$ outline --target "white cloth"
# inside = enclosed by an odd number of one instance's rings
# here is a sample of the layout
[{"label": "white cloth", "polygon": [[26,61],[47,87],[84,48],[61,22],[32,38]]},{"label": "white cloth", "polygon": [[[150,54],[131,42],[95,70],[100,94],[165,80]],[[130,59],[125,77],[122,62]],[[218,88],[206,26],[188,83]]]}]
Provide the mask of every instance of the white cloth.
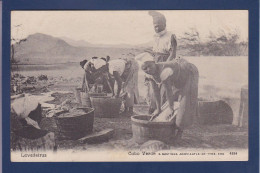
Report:
[{"label": "white cloth", "polygon": [[168,54],[172,46],[171,44],[171,40],[172,36],[176,36],[175,35],[168,31],[165,30],[159,33],[156,33],[154,36],[154,40],[153,51],[155,52]]},{"label": "white cloth", "polygon": [[26,96],[26,97],[16,99],[11,105],[11,111],[17,115],[19,119],[25,119],[28,125],[31,125],[38,129],[40,129],[40,128],[37,122],[28,117],[29,113],[36,109],[39,103],[37,100],[31,98]]},{"label": "white cloth", "polygon": [[160,77],[161,81],[165,81],[167,78],[173,74],[173,70],[171,68],[167,67],[168,68],[163,69],[160,75]]},{"label": "white cloth", "polygon": [[32,98],[26,96],[26,97],[16,99],[16,101],[15,99],[11,105],[11,110],[15,113],[16,113],[19,118],[24,118],[29,117],[27,116],[31,113],[30,112],[36,109],[39,103],[37,100],[33,99],[30,99]]},{"label": "white cloth", "polygon": [[177,115],[179,108],[180,105],[179,102],[174,102],[174,107],[173,105],[174,114],[172,111],[169,107],[168,103],[167,102],[162,106],[161,110],[162,108],[162,112],[152,121],[157,122],[169,122],[173,120],[173,118]]},{"label": "white cloth", "polygon": [[125,66],[127,62],[125,60],[121,59],[114,59],[116,60],[112,60],[108,62],[109,66],[109,73],[113,75],[113,72],[118,72],[120,76],[122,75],[125,70]]}]

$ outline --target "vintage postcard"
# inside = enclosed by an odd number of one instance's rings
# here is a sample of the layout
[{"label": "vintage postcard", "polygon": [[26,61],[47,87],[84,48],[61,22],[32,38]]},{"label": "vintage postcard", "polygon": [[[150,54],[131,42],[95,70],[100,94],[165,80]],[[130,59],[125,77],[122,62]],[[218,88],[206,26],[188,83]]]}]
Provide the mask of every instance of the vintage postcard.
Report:
[{"label": "vintage postcard", "polygon": [[146,11],[142,10],[116,11],[83,11],[35,11],[11,11],[10,66],[11,74],[10,153],[12,162],[98,162],[203,161],[248,161],[248,22],[248,10],[160,10]]}]

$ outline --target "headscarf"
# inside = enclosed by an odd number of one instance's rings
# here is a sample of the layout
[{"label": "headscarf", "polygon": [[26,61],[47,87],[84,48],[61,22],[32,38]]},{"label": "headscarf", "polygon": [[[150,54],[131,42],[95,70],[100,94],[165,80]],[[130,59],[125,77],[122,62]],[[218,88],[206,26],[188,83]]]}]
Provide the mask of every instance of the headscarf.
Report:
[{"label": "headscarf", "polygon": [[84,69],[85,64],[89,61],[86,60],[84,60],[80,62],[80,66]]},{"label": "headscarf", "polygon": [[97,69],[98,69],[104,66],[105,64],[106,66],[106,61],[103,59],[99,58],[93,59],[93,58],[88,62],[91,63],[92,63],[96,70]]},{"label": "headscarf", "polygon": [[156,11],[149,11],[148,14],[153,17],[153,23],[157,23],[162,25],[163,23],[165,26],[166,22],[166,19],[164,15]]}]

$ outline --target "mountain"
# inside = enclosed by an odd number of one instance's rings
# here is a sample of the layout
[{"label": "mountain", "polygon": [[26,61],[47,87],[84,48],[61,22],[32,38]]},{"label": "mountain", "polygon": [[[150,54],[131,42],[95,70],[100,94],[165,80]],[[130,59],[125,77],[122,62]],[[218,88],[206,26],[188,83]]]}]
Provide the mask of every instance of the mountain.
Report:
[{"label": "mountain", "polygon": [[152,41],[145,43],[136,45],[124,44],[93,44],[84,40],[74,40],[70,38],[66,37],[60,37],[60,39],[64,40],[64,41],[73,46],[78,47],[90,47],[107,48],[143,48],[152,47],[153,42]]},{"label": "mountain", "polygon": [[63,40],[72,46],[79,47],[96,47],[96,46],[86,41],[82,40],[74,40],[67,37],[61,37],[59,38]]},{"label": "mountain", "polygon": [[[94,45],[84,41],[80,42],[85,44],[85,47],[80,45],[77,40],[73,47],[72,42],[74,40],[67,41],[63,40],[63,39],[40,33],[35,33],[37,34],[30,35],[25,39],[27,40],[18,44],[14,45],[14,53],[15,59],[19,61],[20,64],[52,64],[57,63],[76,62],[93,57],[93,56],[104,57],[108,55],[112,58],[118,58],[129,55],[130,53],[133,54],[140,52],[140,50],[133,48],[103,47],[98,47],[98,45]],[[67,43],[70,42],[72,44]]]}]

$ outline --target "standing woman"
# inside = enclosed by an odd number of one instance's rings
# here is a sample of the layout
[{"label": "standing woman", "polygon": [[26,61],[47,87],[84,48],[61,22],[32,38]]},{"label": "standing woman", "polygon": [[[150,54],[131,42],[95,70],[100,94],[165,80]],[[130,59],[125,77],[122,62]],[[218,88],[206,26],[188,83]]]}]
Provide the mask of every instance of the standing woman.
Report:
[{"label": "standing woman", "polygon": [[115,97],[119,97],[121,91],[126,92],[125,112],[126,111],[132,113],[134,104],[138,104],[139,102],[138,80],[138,73],[139,67],[137,62],[133,59],[129,60],[121,59],[116,59],[108,62],[109,72],[114,78],[117,83],[117,90],[115,96]]},{"label": "standing woman", "polygon": [[[166,19],[164,15],[156,11],[149,11],[149,15],[153,17],[153,24],[155,32],[154,38],[154,42],[152,51],[148,51],[154,58],[155,63],[162,62],[171,61],[175,59],[176,57],[177,42],[176,37],[172,32],[167,31],[166,26]],[[148,98],[150,98],[150,106],[149,113],[152,113],[155,109],[155,98],[154,94],[150,88],[152,84],[149,82],[148,94]],[[163,85],[161,88],[159,88],[161,95],[161,102],[164,103],[165,101],[165,89]],[[149,81],[149,76],[147,76],[145,81]]]},{"label": "standing woman", "polygon": [[172,32],[167,31],[166,26],[166,19],[164,15],[158,12],[154,11],[149,11],[149,15],[153,17],[153,24],[155,32],[154,38],[154,42],[152,51],[148,51],[154,56],[154,61],[157,62],[161,62],[170,61],[177,57],[176,56],[177,43],[175,34],[171,33]]}]

